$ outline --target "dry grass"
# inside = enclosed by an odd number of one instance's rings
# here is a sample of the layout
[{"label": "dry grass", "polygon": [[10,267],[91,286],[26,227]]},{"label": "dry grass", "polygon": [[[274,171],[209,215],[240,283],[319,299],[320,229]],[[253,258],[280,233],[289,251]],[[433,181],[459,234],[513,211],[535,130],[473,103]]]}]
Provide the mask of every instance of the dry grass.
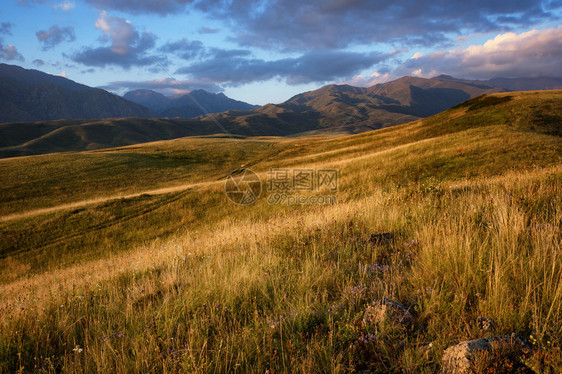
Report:
[{"label": "dry grass", "polygon": [[[119,231],[99,231],[107,246],[83,240],[81,250],[93,252],[96,247],[98,256],[82,258],[61,251],[60,259],[41,257],[49,266],[30,268],[35,262],[6,250],[3,265],[11,274],[3,274],[0,291],[0,372],[433,372],[439,371],[442,352],[446,347],[465,339],[488,336],[490,332],[480,331],[476,319],[480,316],[495,319],[498,334],[516,332],[527,338],[534,348],[524,363],[537,372],[559,372],[562,368],[562,145],[559,137],[501,125],[464,128],[470,111],[446,113],[462,128],[422,137],[424,122],[341,139],[259,139],[251,159],[252,168],[265,178],[270,167],[339,167],[341,178],[337,195],[339,204],[326,206],[269,206],[263,198],[250,207],[227,204],[215,171],[205,180],[206,165],[199,165],[193,181],[203,182],[176,200],[119,229],[135,246],[111,249],[118,239],[108,235]],[[387,297],[414,308],[419,318],[412,328],[397,325],[365,326],[361,322],[365,308],[374,299]],[[160,226],[173,225],[176,215],[189,211],[198,218],[185,221],[170,234],[160,235]],[[3,230],[23,228],[30,216],[2,225]],[[372,233],[392,233],[392,240],[375,243],[369,239]],[[156,152],[150,145],[139,147],[148,154]],[[208,150],[219,148],[219,139]],[[188,145],[189,139],[174,143]]]}]

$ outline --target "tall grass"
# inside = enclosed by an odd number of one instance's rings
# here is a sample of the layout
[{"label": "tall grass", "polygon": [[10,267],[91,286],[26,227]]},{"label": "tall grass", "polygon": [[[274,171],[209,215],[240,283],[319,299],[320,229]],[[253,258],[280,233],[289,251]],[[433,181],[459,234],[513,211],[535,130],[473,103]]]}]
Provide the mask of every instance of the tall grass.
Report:
[{"label": "tall grass", "polygon": [[[486,335],[476,325],[478,315],[494,319],[499,327],[497,333],[516,332],[543,337],[528,364],[560,369],[559,353],[562,328],[562,273],[560,257],[561,171],[550,174],[528,172],[524,178],[511,175],[458,187],[443,185],[426,192],[416,187],[385,192],[378,190],[370,198],[261,221],[250,219],[218,228],[211,237],[194,238],[195,233],[150,246],[134,255],[112,260],[115,275],[74,280],[75,285],[35,299],[33,294],[25,295],[25,282],[21,283],[20,297],[3,306],[1,355],[4,359],[3,369],[124,372],[169,371],[210,372],[263,372],[267,370],[286,372],[342,372],[366,369],[381,372],[433,372],[438,370],[442,350],[457,341]],[[415,329],[398,326],[363,326],[360,322],[367,303],[385,296],[415,307],[420,317]],[[369,234],[383,231],[395,233],[395,241],[380,245],[369,242]],[[543,198],[545,204],[539,207],[526,204]]]},{"label": "tall grass", "polygon": [[[528,339],[534,349],[524,362],[538,373],[562,371],[562,264],[561,257],[562,199],[562,146],[558,136],[499,123],[478,128],[463,107],[435,118],[359,136],[331,139],[256,140],[253,157],[243,157],[227,146],[218,153],[231,152],[218,169],[205,176],[214,160],[209,155],[186,180],[208,182],[182,192],[109,201],[77,211],[64,210],[6,221],[0,227],[26,245],[3,248],[0,295],[0,372],[306,372],[438,372],[443,350],[461,340],[515,332]],[[250,207],[227,204],[218,175],[240,161],[249,163],[264,178],[270,167],[339,168],[341,177],[337,205],[299,206],[268,205],[263,198]],[[414,309],[418,318],[412,326],[389,323],[370,325],[362,322],[365,309],[374,300],[387,297]],[[145,159],[166,151],[166,144],[140,146]],[[494,318],[497,331],[480,331],[477,317]],[[189,140],[176,141],[167,158],[189,145]],[[51,249],[41,252],[41,241],[58,239]],[[111,178],[103,193],[116,193],[115,179]],[[34,200],[33,206],[49,206],[49,196]],[[139,187],[135,179],[121,187],[129,192]],[[386,241],[372,241],[371,234],[388,233]],[[165,186],[165,172],[161,172],[153,185]],[[508,118],[509,111],[500,111],[487,117]],[[186,170],[172,167],[169,174],[177,176]],[[209,152],[223,141],[205,143]],[[485,107],[471,110],[481,119]],[[93,190],[73,198],[91,197]],[[75,179],[60,182],[76,186]],[[513,101],[500,103],[510,109]]]}]

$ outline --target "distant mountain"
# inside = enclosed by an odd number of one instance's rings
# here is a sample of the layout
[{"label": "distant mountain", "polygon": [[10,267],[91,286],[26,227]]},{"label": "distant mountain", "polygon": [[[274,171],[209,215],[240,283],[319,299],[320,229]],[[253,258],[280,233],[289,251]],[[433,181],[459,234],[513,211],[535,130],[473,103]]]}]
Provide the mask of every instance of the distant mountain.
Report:
[{"label": "distant mountain", "polygon": [[555,90],[562,89],[562,78],[542,77],[537,78],[494,78],[486,81],[495,86],[501,87],[510,91],[518,91],[541,90]]},{"label": "distant mountain", "polygon": [[128,92],[122,97],[125,99],[130,101],[144,106],[152,110],[157,113],[168,108],[171,100],[172,99],[161,94],[151,90],[143,89],[133,91]]},{"label": "distant mountain", "polygon": [[[356,133],[404,123],[435,114],[476,96],[505,91],[488,83],[456,79],[448,76],[440,76],[431,79],[408,77],[366,88],[332,84],[313,91],[298,94],[282,104],[268,104],[250,112],[227,112],[213,116],[221,119],[249,125],[253,122],[263,123],[264,121],[285,122],[299,121],[300,127],[314,128],[313,132],[333,132]],[[305,120],[309,121],[307,125],[302,124]]]},{"label": "distant mountain", "polygon": [[147,117],[155,117],[157,114],[147,108],[119,97],[104,90],[89,87],[59,76],[55,76],[38,71],[25,69],[15,65],[0,64],[0,122],[31,121],[42,121],[62,119],[76,119],[126,117],[138,116]]},{"label": "distant mountain", "polygon": [[161,94],[151,90],[134,90],[126,93],[123,97],[128,100],[145,106],[158,113],[163,117],[167,117],[192,118],[211,113],[217,113],[232,110],[240,110],[244,111],[254,109],[259,107],[247,103],[229,98],[222,93],[215,94],[202,90],[194,90],[187,94],[176,97],[167,97]]}]

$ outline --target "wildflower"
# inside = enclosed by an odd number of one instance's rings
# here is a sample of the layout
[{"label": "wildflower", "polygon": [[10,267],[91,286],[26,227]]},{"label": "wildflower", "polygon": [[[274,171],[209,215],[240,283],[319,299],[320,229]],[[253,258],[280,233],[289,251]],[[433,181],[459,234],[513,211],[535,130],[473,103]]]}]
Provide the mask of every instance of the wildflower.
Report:
[{"label": "wildflower", "polygon": [[78,345],[77,344],[73,350],[73,351],[77,353],[80,353],[84,350]]}]

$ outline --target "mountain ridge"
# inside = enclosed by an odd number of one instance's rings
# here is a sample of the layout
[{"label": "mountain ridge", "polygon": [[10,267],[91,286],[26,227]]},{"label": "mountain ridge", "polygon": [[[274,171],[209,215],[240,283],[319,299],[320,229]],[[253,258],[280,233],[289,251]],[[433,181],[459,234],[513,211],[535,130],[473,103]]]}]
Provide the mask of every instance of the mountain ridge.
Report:
[{"label": "mountain ridge", "polygon": [[173,97],[168,97],[155,91],[146,89],[141,89],[127,92],[122,97],[128,100],[143,105],[156,112],[161,116],[166,117],[176,117],[189,119],[210,113],[216,113],[231,110],[249,110],[258,108],[259,106],[254,105],[227,97],[224,93],[211,93],[201,89],[193,90],[186,94],[180,95]]},{"label": "mountain ridge", "polygon": [[55,76],[35,70],[24,69],[14,65],[0,64],[0,102],[2,110],[0,112],[0,122],[45,121],[63,119],[78,119],[124,117],[132,116],[155,117],[156,113],[144,107],[101,89],[89,87],[75,82],[66,78]]}]

